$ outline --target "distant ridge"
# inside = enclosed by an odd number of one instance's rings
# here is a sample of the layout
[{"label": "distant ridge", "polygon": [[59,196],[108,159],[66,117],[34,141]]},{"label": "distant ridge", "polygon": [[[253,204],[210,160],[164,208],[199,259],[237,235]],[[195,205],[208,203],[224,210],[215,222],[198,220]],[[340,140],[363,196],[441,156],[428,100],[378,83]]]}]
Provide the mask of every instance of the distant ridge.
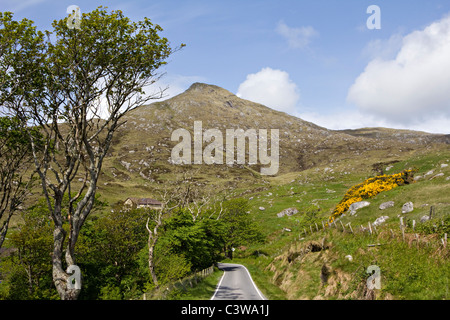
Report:
[{"label": "distant ridge", "polygon": [[408,130],[404,129],[395,129],[379,127],[369,127],[367,128],[352,129],[340,130],[336,130],[339,132],[351,135],[353,136],[370,138],[390,140],[409,141],[415,143],[424,143],[440,142],[450,144],[450,135],[429,133],[421,131]]}]

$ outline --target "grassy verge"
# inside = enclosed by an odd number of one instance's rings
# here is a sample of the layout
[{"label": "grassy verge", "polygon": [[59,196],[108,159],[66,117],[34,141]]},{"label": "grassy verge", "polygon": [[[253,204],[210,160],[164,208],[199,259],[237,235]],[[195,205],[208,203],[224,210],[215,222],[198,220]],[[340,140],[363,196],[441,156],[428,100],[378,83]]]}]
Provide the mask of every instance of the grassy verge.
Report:
[{"label": "grassy verge", "polygon": [[192,288],[188,287],[184,289],[177,289],[173,290],[169,296],[169,299],[178,300],[209,300],[213,295],[216,289],[218,283],[224,272],[218,269],[219,268],[214,268],[214,272],[206,277],[200,282],[195,285]]}]

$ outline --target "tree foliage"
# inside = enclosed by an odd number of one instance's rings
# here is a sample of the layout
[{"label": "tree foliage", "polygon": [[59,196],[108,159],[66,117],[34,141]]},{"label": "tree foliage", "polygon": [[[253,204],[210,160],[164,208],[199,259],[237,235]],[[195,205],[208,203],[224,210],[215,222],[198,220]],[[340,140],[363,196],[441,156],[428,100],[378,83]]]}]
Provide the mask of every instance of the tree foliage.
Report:
[{"label": "tree foliage", "polygon": [[51,258],[49,254],[52,248],[52,227],[48,218],[48,212],[45,211],[45,202],[40,202],[26,211],[22,212],[21,217],[23,220],[18,229],[9,236],[10,244],[15,250],[9,258],[9,264],[11,268],[8,273],[9,273],[10,288],[8,298],[17,300],[40,299],[49,299],[56,298],[56,293],[53,287],[51,273]]},{"label": "tree foliage", "polygon": [[[32,174],[28,175],[32,162],[31,145],[27,130],[23,127],[26,125],[17,118],[7,117],[0,117],[0,222],[0,248],[2,247],[8,228],[10,220],[15,211],[19,209],[30,192],[32,184]],[[30,133],[35,141],[39,143],[41,136],[37,130],[30,130]]]},{"label": "tree foliage", "polygon": [[[76,257],[83,276],[83,288],[78,299],[135,299],[156,287],[148,266],[148,249],[146,223],[149,216],[156,213],[147,209],[130,209],[121,205],[117,205],[107,212],[100,210],[87,220],[82,230],[77,244]],[[244,199],[226,201],[220,220],[209,213],[194,220],[190,211],[184,208],[178,208],[163,220],[158,232],[159,239],[154,248],[154,264],[159,286],[180,279],[220,261],[232,247],[262,240],[262,236],[256,225],[245,211],[247,203]],[[52,250],[52,240],[53,222],[47,218],[50,214],[44,198],[23,214],[25,223],[21,228],[12,232],[8,246],[16,249],[7,259],[3,259],[0,264],[0,273],[3,277],[0,287],[0,299],[54,299],[58,297],[57,291],[53,285],[51,276],[52,262],[49,254]],[[105,204],[97,199],[95,208],[100,209],[105,208]],[[63,228],[68,229],[69,225],[66,218]],[[69,197],[65,196],[64,203],[69,202]],[[152,219],[148,227],[153,227],[154,222]]]},{"label": "tree foliage", "polygon": [[[20,22],[13,21],[11,12],[0,15],[0,49],[2,53],[0,68],[1,109],[17,117],[31,129],[37,127],[42,134],[44,143],[42,151],[38,153],[38,143],[29,132],[35,168],[40,180],[54,226],[54,242],[52,258],[54,283],[62,299],[77,299],[81,289],[68,288],[67,283],[69,276],[64,267],[75,264],[75,246],[82,227],[90,213],[94,203],[98,180],[104,158],[109,150],[114,133],[123,122],[122,118],[128,112],[163,94],[163,89],[146,95],[144,89],[157,81],[160,77],[157,71],[174,51],[166,38],[160,36],[161,27],[152,23],[148,18],[135,22],[124,16],[120,10],[108,12],[106,8],[100,7],[89,13],[83,14],[80,30],[67,27],[67,18],[52,22],[53,31],[44,33],[36,30],[31,21],[25,19]],[[63,195],[69,195],[68,210],[68,230],[63,229]]]},{"label": "tree foliage", "polygon": [[263,241],[264,238],[259,227],[251,218],[248,213],[249,209],[247,199],[239,198],[226,201],[223,206],[224,210],[222,217],[225,227],[225,232],[226,236],[224,246],[228,257],[232,259],[233,248],[253,242],[258,242]]}]

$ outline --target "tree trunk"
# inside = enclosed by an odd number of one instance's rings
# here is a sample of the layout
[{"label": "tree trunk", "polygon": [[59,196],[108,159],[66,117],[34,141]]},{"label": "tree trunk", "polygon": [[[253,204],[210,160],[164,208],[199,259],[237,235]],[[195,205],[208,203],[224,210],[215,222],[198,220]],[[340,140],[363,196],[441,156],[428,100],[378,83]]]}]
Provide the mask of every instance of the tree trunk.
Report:
[{"label": "tree trunk", "polygon": [[[63,224],[61,210],[62,207],[63,193],[59,192],[55,192],[55,203],[52,217],[55,224],[55,228],[53,234],[53,239],[54,245],[53,249],[52,262],[53,269],[52,273],[53,277],[53,281],[59,295],[62,300],[76,300],[81,290],[82,289],[74,289],[68,288],[68,283],[70,275],[63,269],[63,253],[64,243],[67,233],[63,228]],[[74,260],[70,249],[71,245],[69,243],[65,256],[67,266],[74,265]]]},{"label": "tree trunk", "polygon": [[149,270],[151,274],[152,280],[155,285],[156,288],[160,287],[159,286],[158,280],[156,275],[154,263],[154,249],[158,238],[151,240],[152,236],[149,235],[149,259],[148,257]]},{"label": "tree trunk", "polygon": [[154,263],[154,251],[158,237],[157,231],[161,223],[160,215],[159,214],[159,218],[156,222],[153,233],[150,229],[148,225],[150,218],[147,219],[146,227],[148,232],[149,232],[148,241],[148,246],[149,254],[148,261],[149,269],[152,279],[153,283],[154,283],[156,288],[160,287],[159,286],[158,280],[156,275]]},{"label": "tree trunk", "polygon": [[[66,231],[60,226],[54,229],[54,247],[52,259],[53,269],[53,281],[59,295],[62,300],[76,300],[78,297],[81,289],[72,289],[68,288],[67,284],[69,280],[70,275],[65,272],[62,266],[62,253],[64,242],[66,235]],[[66,254],[66,261],[68,265],[73,264],[73,259]]]},{"label": "tree trunk", "polygon": [[227,251],[227,256],[231,261],[233,258],[233,253],[232,246],[230,246]]}]

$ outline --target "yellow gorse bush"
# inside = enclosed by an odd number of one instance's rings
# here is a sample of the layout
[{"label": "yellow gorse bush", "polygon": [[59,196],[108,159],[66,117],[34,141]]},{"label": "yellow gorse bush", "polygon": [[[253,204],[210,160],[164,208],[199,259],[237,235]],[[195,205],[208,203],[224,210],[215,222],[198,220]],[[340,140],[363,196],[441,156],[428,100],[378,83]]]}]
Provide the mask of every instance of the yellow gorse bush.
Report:
[{"label": "yellow gorse bush", "polygon": [[416,170],[405,170],[399,173],[390,175],[381,175],[367,179],[367,180],[350,188],[336,207],[329,219],[329,223],[331,223],[338,217],[348,210],[351,204],[376,196],[378,193],[390,190],[396,187],[414,182],[413,177]]}]

